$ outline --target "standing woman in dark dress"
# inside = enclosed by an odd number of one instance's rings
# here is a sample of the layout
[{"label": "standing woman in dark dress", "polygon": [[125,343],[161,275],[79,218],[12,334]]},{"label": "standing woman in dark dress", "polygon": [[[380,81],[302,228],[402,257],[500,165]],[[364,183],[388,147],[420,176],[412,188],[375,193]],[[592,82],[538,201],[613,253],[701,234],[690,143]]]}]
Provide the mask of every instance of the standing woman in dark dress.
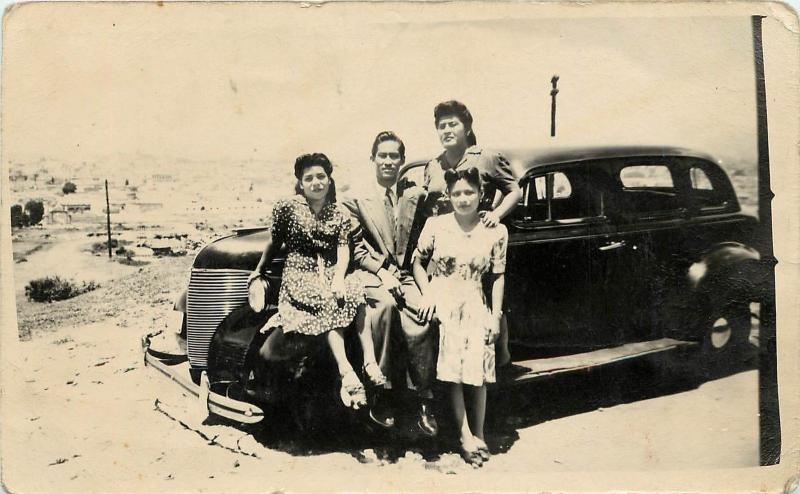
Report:
[{"label": "standing woman in dark dress", "polygon": [[[357,279],[346,274],[350,258],[349,235],[351,228],[350,213],[336,202],[335,186],[332,176],[332,164],[323,153],[301,155],[295,162],[294,173],[297,179],[297,196],[277,201],[272,214],[272,237],[250,279],[262,276],[263,269],[270,263],[274,254],[283,243],[287,246],[287,252],[278,299],[278,312],[268,322],[264,329],[274,328],[259,352],[267,360],[276,360],[275,356],[280,354],[285,335],[293,333],[309,336],[324,336],[336,362],[341,379],[341,399],[346,406],[357,408],[366,404],[365,390],[346,356],[343,333],[356,317],[364,318],[365,302],[363,288]],[[364,371],[371,384],[378,386],[385,384],[386,380],[375,361],[374,349],[370,331],[361,331],[360,336],[364,354]]]},{"label": "standing woman in dark dress", "polygon": [[[439,103],[434,110],[435,126],[444,151],[425,166],[424,177],[424,186],[427,191],[427,197],[424,207],[425,216],[430,217],[453,212],[444,173],[448,170],[462,171],[473,167],[478,169],[482,185],[482,192],[479,209],[483,225],[490,228],[494,227],[517,206],[522,194],[508,162],[501,154],[478,147],[473,125],[473,117],[465,105],[458,101],[453,100]],[[497,366],[502,367],[510,363],[510,355],[508,351],[508,334],[505,316],[503,316],[500,336],[497,348]],[[501,197],[497,203],[496,197],[498,190]]]}]

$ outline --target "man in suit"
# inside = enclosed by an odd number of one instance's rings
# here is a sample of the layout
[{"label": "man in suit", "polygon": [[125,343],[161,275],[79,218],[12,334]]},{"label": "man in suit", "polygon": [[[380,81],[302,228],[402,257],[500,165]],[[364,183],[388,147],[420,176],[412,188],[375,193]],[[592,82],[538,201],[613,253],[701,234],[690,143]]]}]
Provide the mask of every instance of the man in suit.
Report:
[{"label": "man in suit", "polygon": [[[350,210],[353,218],[354,263],[364,281],[368,309],[365,323],[372,332],[378,363],[384,375],[389,378],[388,389],[398,385],[398,380],[404,380],[417,397],[417,424],[421,432],[430,436],[436,436],[438,428],[431,406],[432,395],[431,388],[436,372],[435,335],[428,324],[418,319],[416,312],[421,296],[410,270],[414,246],[409,244],[410,233],[420,200],[425,193],[421,187],[406,180],[398,185],[398,173],[405,160],[405,148],[401,139],[392,132],[385,131],[378,134],[374,140],[370,161],[374,167],[375,179],[364,182],[364,188],[342,203]],[[390,428],[394,423],[394,408],[391,403],[392,393],[385,391],[376,394],[370,409],[371,419]]]}]

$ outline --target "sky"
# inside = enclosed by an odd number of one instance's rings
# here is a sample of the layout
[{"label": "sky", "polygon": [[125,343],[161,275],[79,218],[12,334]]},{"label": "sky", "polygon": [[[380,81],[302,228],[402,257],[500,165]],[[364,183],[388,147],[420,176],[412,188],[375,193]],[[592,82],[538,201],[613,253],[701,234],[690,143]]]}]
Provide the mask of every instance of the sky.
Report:
[{"label": "sky", "polygon": [[[431,114],[437,102],[455,98],[467,104],[475,119],[474,129],[481,146],[499,148],[627,144],[677,145],[707,152],[729,162],[756,162],[755,93],[750,17],[540,17],[535,6],[476,15],[459,12],[456,4],[371,6],[289,7],[276,4],[149,4],[27,4],[7,15],[4,29],[3,160],[7,163],[47,160],[96,163],[116,169],[148,161],[175,173],[186,160],[220,164],[245,161],[269,167],[290,166],[297,154],[320,150],[350,171],[367,162],[373,137],[381,130],[395,130],[405,141],[409,159],[429,158],[441,152]],[[550,78],[558,73],[557,137],[550,138]]]}]

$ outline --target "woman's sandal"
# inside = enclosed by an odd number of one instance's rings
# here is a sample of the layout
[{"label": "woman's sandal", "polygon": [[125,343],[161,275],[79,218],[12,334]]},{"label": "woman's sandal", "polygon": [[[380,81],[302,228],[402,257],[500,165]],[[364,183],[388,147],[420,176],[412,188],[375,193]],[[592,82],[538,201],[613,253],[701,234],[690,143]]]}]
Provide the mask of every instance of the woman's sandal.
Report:
[{"label": "woman's sandal", "polygon": [[468,449],[464,442],[460,442],[460,454],[464,461],[469,464],[475,468],[480,468],[483,464],[484,460],[477,445],[473,443]]},{"label": "woman's sandal", "polygon": [[478,453],[481,457],[484,462],[488,461],[491,456],[489,449],[485,442],[479,438],[476,437],[475,440],[477,445],[477,449]]},{"label": "woman's sandal", "polygon": [[382,372],[377,362],[373,361],[364,364],[363,369],[366,376],[369,380],[372,386],[378,387],[382,387],[386,385],[387,379]]},{"label": "woman's sandal", "polygon": [[367,400],[366,393],[363,385],[354,371],[352,369],[341,377],[340,398],[345,406],[356,410],[367,405]]}]

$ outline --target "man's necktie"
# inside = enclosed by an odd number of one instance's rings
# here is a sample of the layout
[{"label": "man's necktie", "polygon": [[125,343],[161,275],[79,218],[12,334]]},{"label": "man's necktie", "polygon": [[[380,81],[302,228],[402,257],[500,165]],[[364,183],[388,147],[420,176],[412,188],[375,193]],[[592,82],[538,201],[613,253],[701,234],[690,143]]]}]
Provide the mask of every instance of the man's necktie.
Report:
[{"label": "man's necktie", "polygon": [[384,197],[384,203],[388,220],[392,235],[393,239],[396,235],[396,231],[395,233],[396,225],[395,210],[393,202],[390,188],[386,188],[386,191]]}]

